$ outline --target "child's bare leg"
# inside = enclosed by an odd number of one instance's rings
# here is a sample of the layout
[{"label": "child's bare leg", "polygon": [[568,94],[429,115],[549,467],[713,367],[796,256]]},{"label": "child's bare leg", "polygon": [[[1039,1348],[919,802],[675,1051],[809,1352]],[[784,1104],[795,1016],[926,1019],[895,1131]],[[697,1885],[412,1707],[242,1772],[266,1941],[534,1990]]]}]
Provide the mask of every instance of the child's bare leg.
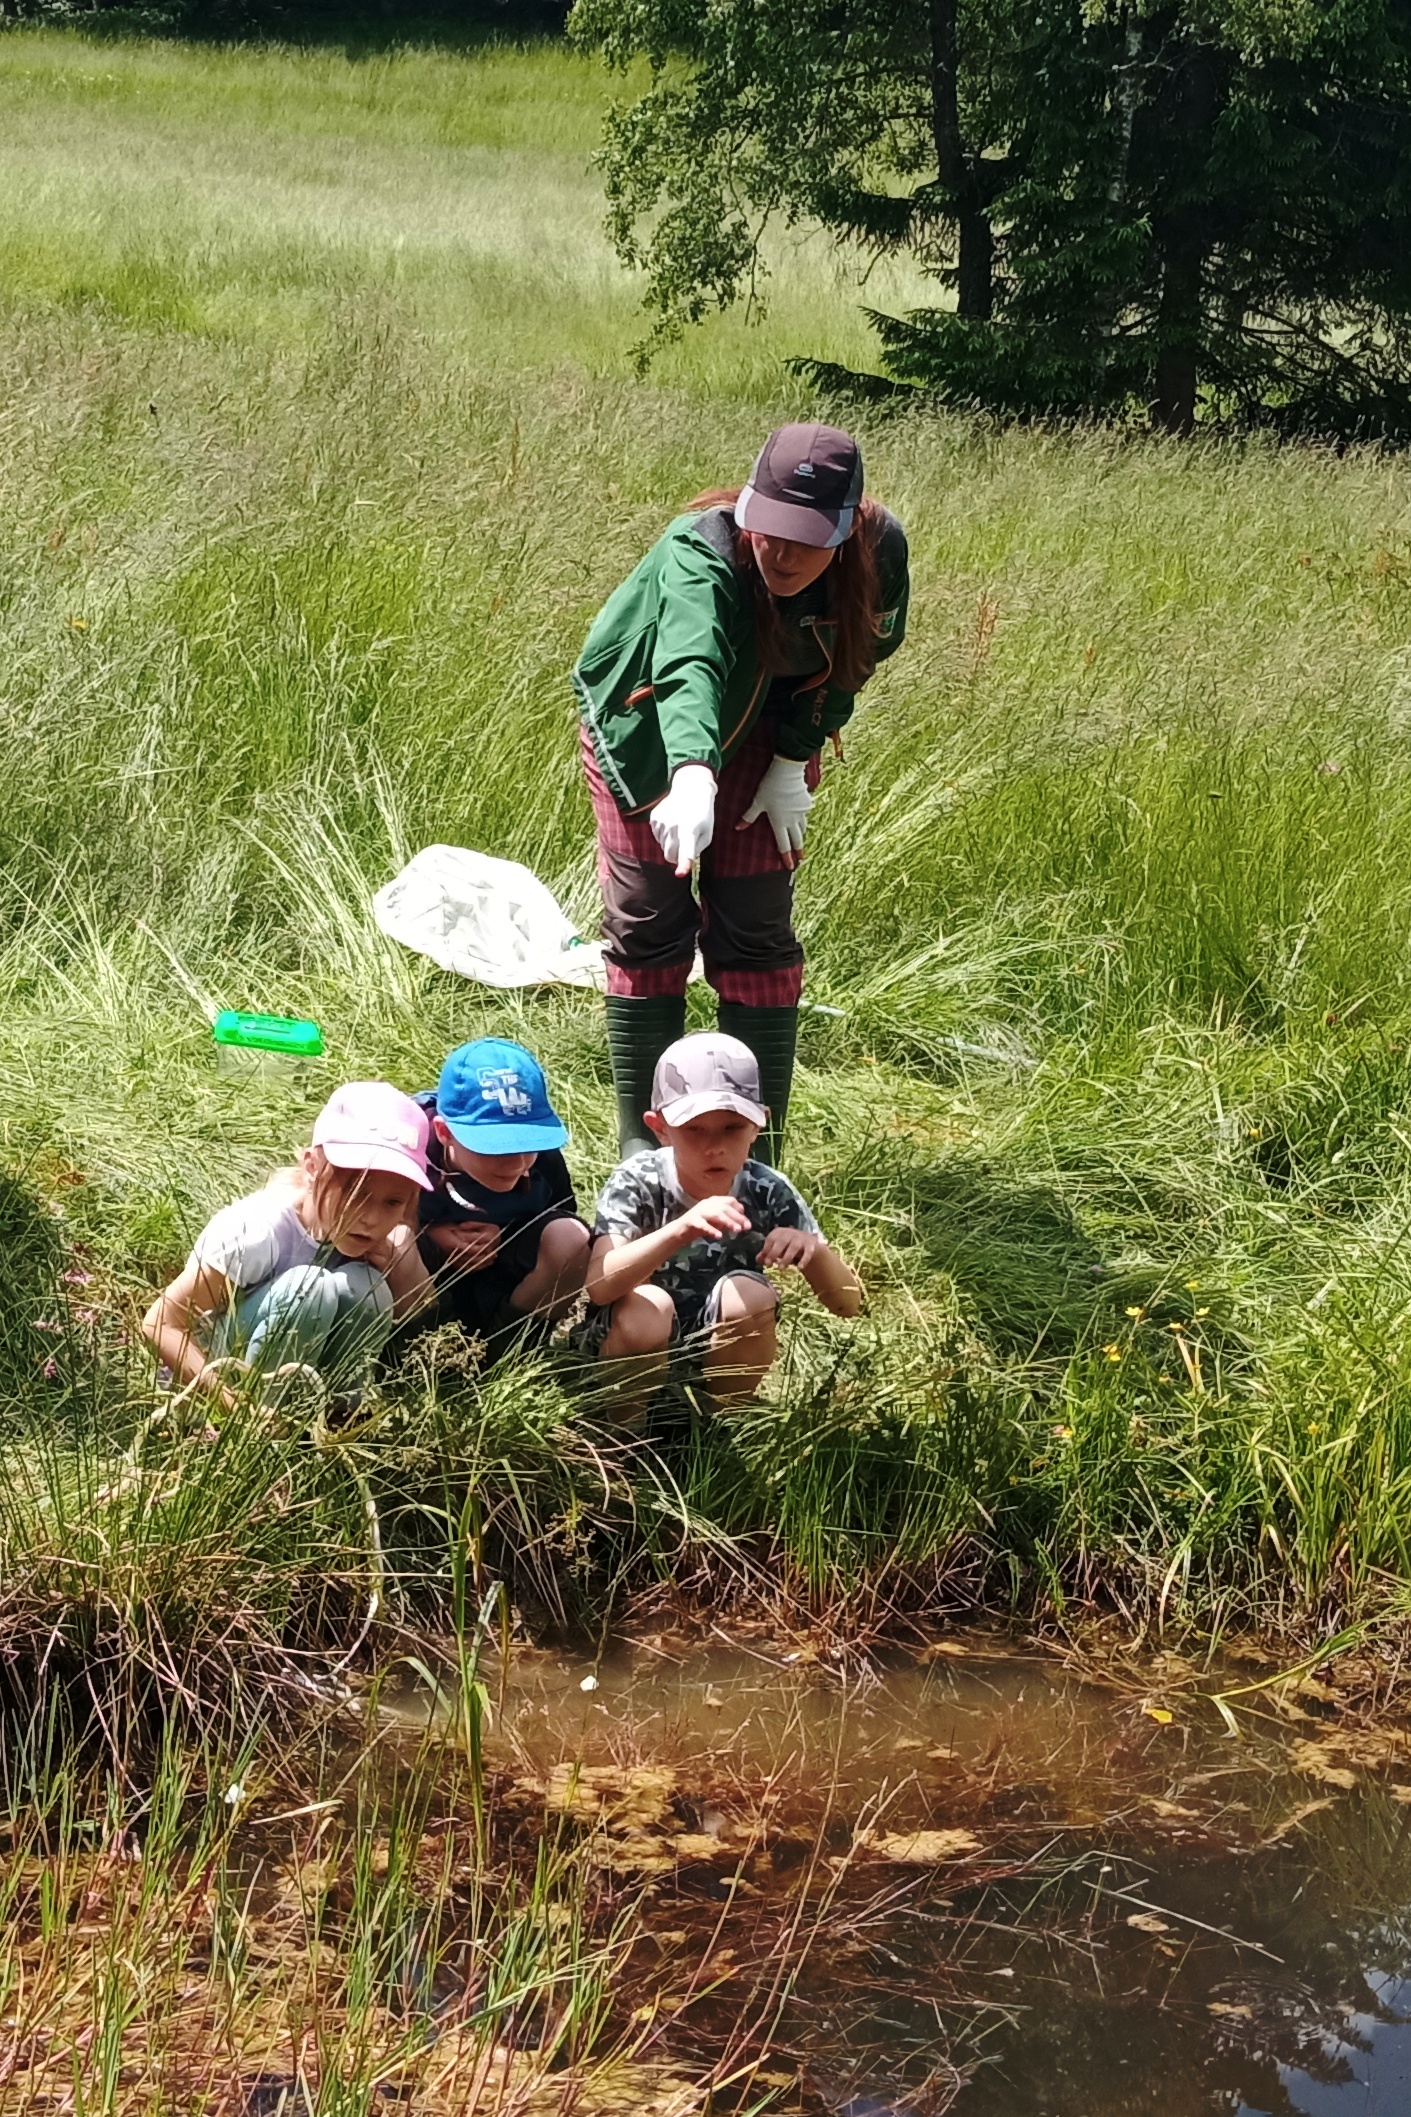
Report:
[{"label": "child's bare leg", "polygon": [[541,1315],[555,1322],[566,1313],[584,1286],[591,1238],[586,1227],[575,1219],[564,1217],[549,1222],[542,1230],[534,1269],[512,1290],[509,1305],[522,1314]]},{"label": "child's bare leg", "polygon": [[660,1288],[642,1285],[622,1297],[613,1305],[611,1327],[600,1352],[610,1397],[610,1415],[622,1423],[632,1423],[641,1415],[652,1390],[665,1378],[675,1313],[671,1297]]},{"label": "child's bare leg", "polygon": [[729,1275],[720,1282],[716,1296],[717,1320],[705,1364],[706,1385],[717,1404],[725,1406],[743,1402],[757,1394],[764,1377],[775,1358],[777,1347],[776,1316],[777,1296],[773,1287],[761,1279],[744,1275]]}]

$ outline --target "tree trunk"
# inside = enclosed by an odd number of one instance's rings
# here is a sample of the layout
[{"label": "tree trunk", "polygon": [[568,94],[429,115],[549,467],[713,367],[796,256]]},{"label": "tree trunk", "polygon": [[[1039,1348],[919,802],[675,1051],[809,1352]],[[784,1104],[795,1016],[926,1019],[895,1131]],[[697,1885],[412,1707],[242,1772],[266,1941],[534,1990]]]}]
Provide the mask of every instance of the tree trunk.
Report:
[{"label": "tree trunk", "polygon": [[1115,99],[1118,116],[1118,144],[1108,188],[1108,203],[1116,211],[1125,205],[1129,178],[1135,114],[1141,86],[1142,48],[1142,18],[1133,10],[1128,12],[1124,27],[1124,57],[1116,72]]},{"label": "tree trunk", "polygon": [[[1115,230],[1125,211],[1130,180],[1133,139],[1137,107],[1142,93],[1143,57],[1143,22],[1134,5],[1128,5],[1125,16],[1122,60],[1116,65],[1113,95],[1117,119],[1116,147],[1107,192],[1111,229]],[[1093,355],[1094,397],[1098,402],[1104,394],[1111,352],[1126,292],[1122,282],[1115,280],[1100,298]]]},{"label": "tree trunk", "polygon": [[949,193],[958,232],[957,309],[959,316],[988,319],[993,311],[993,232],[972,159],[965,154],[959,119],[958,0],[930,0],[932,129],[939,183]]},{"label": "tree trunk", "polygon": [[1154,396],[1151,408],[1151,420],[1154,430],[1184,438],[1194,431],[1198,380],[1198,353],[1192,344],[1162,344],[1157,353],[1154,377]]},{"label": "tree trunk", "polygon": [[957,310],[959,315],[989,320],[993,310],[993,265],[994,243],[992,228],[988,213],[968,206],[959,215]]},{"label": "tree trunk", "polygon": [[1203,336],[1203,285],[1207,243],[1203,214],[1197,206],[1184,206],[1158,222],[1157,235],[1162,257],[1162,278],[1156,328],[1157,346],[1153,380],[1152,423],[1156,430],[1184,438],[1194,430],[1200,350]]},{"label": "tree trunk", "polygon": [[1212,241],[1209,205],[1210,161],[1222,94],[1217,53],[1189,33],[1163,116],[1175,151],[1166,173],[1167,207],[1155,220],[1153,230],[1161,263],[1161,288],[1157,312],[1151,419],[1154,429],[1181,437],[1194,429],[1201,353],[1204,339],[1204,278]]}]

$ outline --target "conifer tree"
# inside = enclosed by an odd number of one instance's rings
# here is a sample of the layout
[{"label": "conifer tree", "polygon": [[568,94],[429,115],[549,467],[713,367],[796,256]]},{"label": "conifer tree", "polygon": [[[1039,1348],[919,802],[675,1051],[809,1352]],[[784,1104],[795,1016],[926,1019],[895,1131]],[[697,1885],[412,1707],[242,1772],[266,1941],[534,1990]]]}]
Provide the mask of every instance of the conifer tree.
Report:
[{"label": "conifer tree", "polygon": [[1324,433],[1411,436],[1411,0],[705,0],[576,0],[572,32],[620,66],[646,55],[652,74],[645,93],[614,111],[603,146],[612,235],[622,256],[645,269],[652,345],[718,306],[763,293],[761,244],[770,223],[813,220],[873,251],[907,251],[936,277],[943,299],[905,317],[875,316],[887,378],[1013,413],[1148,410],[1158,427],[1187,433],[1200,415]]}]

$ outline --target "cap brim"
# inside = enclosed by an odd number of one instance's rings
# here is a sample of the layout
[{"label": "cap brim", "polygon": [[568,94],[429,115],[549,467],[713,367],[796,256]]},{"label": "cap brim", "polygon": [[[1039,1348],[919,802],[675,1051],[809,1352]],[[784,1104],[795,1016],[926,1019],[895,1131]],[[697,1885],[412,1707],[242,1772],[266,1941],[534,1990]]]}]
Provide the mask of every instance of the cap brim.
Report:
[{"label": "cap brim", "polygon": [[335,1144],[323,1144],[322,1150],[328,1162],[339,1169],[358,1171],[375,1171],[396,1175],[410,1180],[424,1190],[431,1191],[435,1183],[412,1156],[398,1153],[396,1149],[380,1147],[366,1148]]},{"label": "cap brim", "polygon": [[568,1129],[560,1123],[535,1125],[488,1124],[484,1123],[462,1124],[443,1118],[449,1131],[459,1144],[471,1151],[493,1156],[550,1151],[562,1148],[568,1141]]},{"label": "cap brim", "polygon": [[741,490],[735,506],[735,518],[738,526],[747,531],[806,544],[815,548],[836,548],[845,540],[852,529],[856,508],[819,509],[761,496],[751,484]]},{"label": "cap brim", "polygon": [[700,1115],[715,1111],[729,1111],[743,1116],[762,1129],[768,1121],[768,1109],[742,1096],[725,1091],[705,1091],[675,1099],[671,1103],[661,1106],[657,1113],[669,1127],[683,1125]]}]

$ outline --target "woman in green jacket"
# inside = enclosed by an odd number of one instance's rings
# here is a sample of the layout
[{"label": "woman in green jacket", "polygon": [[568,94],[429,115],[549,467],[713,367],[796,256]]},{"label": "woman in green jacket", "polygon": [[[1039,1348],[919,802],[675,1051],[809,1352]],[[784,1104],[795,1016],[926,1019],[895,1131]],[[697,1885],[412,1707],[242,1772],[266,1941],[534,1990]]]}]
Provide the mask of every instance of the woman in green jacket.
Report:
[{"label": "woman in green jacket", "polygon": [[908,594],[907,543],[899,521],[864,493],[857,442],[836,428],[813,424],[784,426],[769,437],[744,488],[703,494],[668,529],[598,613],[572,676],[583,722],[583,753],[597,825],[608,979],[608,1034],[624,1158],[652,1144],[642,1127],[656,1059],[684,1030],[686,986],[698,939],[722,1028],[754,1050],[772,1119],[764,1153],[777,1160],[792,1074],[803,957],[792,927],[792,887],[825,740],[837,741],[863,682],[904,637]]}]

